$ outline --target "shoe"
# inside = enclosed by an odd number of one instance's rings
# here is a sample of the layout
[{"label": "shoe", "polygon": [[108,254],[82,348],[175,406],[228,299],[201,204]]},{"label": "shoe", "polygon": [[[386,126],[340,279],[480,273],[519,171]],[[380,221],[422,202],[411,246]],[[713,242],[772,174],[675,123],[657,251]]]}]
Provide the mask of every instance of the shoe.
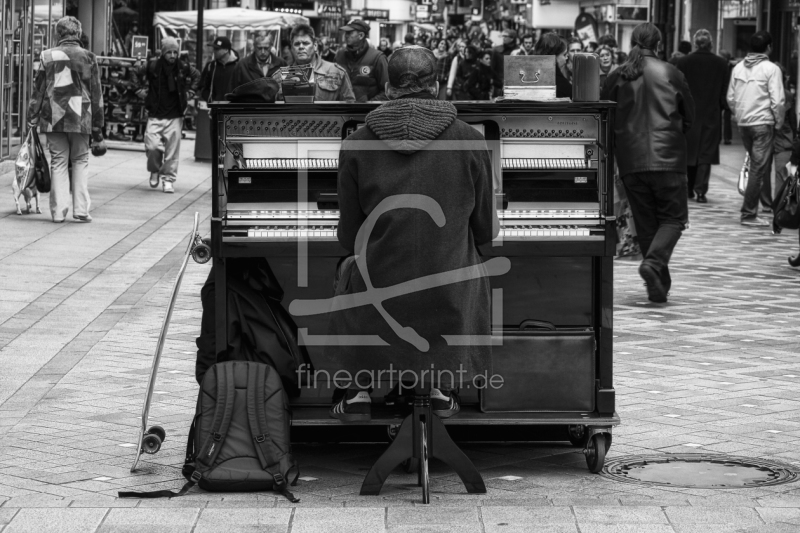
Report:
[{"label": "shoe", "polygon": [[151,173],[150,176],[149,180],[149,184],[151,188],[156,188],[159,186],[160,180],[158,173]]},{"label": "shoe", "polygon": [[329,412],[330,416],[345,422],[367,422],[371,420],[371,399],[369,393],[365,391],[360,391],[352,389],[348,389],[343,398],[332,406]]},{"label": "shoe", "polygon": [[688,198],[691,199],[695,198],[695,194],[694,191],[690,191],[692,190],[688,191]]},{"label": "shoe", "polygon": [[165,193],[174,193],[174,188],[172,182],[164,180],[162,183],[163,191]]},{"label": "shoe", "polygon": [[730,140],[724,140],[723,143],[725,145],[731,145],[732,141]]},{"label": "shoe", "polygon": [[670,291],[672,282],[668,267],[666,266],[662,269],[661,280],[665,293],[668,297]]},{"label": "shoe", "polygon": [[92,221],[93,220],[91,216],[89,215],[73,215],[73,219],[88,223]]},{"label": "shoe", "polygon": [[705,194],[697,193],[696,202],[699,203],[708,203],[708,201]]},{"label": "shoe", "polygon": [[799,252],[796,256],[792,257],[790,256],[788,259],[790,266],[795,267],[800,267],[800,254]]},{"label": "shoe", "polygon": [[446,394],[439,389],[433,388],[431,392],[431,406],[433,414],[443,419],[449,418],[459,413],[460,411],[460,403],[456,392],[450,391]]},{"label": "shoe", "polygon": [[770,226],[770,222],[766,220],[759,217],[749,217],[741,219],[740,224],[746,226],[752,226],[757,227]]},{"label": "shoe", "polygon": [[647,289],[649,300],[656,303],[664,303],[667,301],[666,292],[662,282],[661,278],[654,268],[648,264],[642,263],[639,268],[639,274],[645,282]]}]

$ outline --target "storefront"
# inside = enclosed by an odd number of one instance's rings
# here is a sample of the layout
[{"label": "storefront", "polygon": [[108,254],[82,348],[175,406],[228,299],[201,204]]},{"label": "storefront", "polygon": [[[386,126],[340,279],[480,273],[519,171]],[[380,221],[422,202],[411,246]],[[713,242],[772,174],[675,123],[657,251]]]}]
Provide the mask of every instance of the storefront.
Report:
[{"label": "storefront", "polygon": [[634,27],[641,23],[651,21],[650,0],[580,0],[579,5],[581,9],[594,17],[598,24],[598,37],[603,35],[610,34],[616,39],[620,51],[630,52],[630,38]]}]

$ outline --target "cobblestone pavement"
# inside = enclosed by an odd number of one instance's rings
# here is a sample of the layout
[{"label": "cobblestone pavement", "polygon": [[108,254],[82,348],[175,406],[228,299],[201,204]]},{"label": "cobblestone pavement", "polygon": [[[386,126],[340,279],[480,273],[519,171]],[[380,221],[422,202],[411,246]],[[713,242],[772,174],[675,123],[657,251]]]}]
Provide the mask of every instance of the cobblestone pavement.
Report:
[{"label": "cobblestone pavement", "polygon": [[[296,450],[304,478],[295,490],[303,502],[294,504],[270,494],[227,494],[196,492],[173,500],[119,500],[117,490],[178,489],[185,440],[197,390],[193,375],[194,343],[200,320],[199,291],[209,268],[190,262],[165,347],[151,418],[169,432],[161,453],[145,457],[141,472],[130,474],[141,403],[154,348],[193,213],[200,211],[206,228],[210,209],[210,166],[192,161],[193,145],[187,141],[174,196],[149,190],[142,153],[115,151],[90,163],[94,222],[54,225],[46,215],[15,216],[10,197],[0,215],[0,439],[0,530],[4,533],[24,531],[141,531],[392,532],[636,532],[800,532],[800,483],[732,490],[685,489],[619,483],[588,473],[582,453],[565,443],[469,444],[463,446],[487,480],[488,494],[469,496],[448,469],[434,464],[431,506],[422,506],[412,476],[395,472],[380,497],[357,496],[365,471],[384,448],[379,445],[300,445]],[[708,205],[691,204],[691,227],[678,245],[671,268],[674,284],[668,305],[649,304],[633,261],[615,263],[615,384],[622,425],[616,429],[609,459],[630,454],[709,452],[775,460],[799,467],[800,408],[800,273],[787,265],[786,256],[798,250],[797,231],[773,237],[767,229],[745,228],[738,224],[739,197],[734,185],[743,150],[737,146],[723,147],[723,164],[714,168]]]}]

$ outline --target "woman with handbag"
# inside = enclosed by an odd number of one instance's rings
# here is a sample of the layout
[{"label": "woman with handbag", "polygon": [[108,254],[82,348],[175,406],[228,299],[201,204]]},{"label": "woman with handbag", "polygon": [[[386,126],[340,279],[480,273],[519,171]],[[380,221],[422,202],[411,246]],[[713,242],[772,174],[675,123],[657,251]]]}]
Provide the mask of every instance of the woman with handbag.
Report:
[{"label": "woman with handbag", "polygon": [[51,179],[50,208],[53,222],[63,223],[69,210],[70,181],[68,166],[72,163],[72,202],[74,219],[86,222],[91,221],[88,185],[88,166],[91,134],[94,141],[99,144],[103,142],[102,129],[104,125],[103,100],[98,66],[94,54],[82,48],[80,39],[82,31],[81,23],[74,17],[68,16],[59,20],[56,26],[58,46],[42,52],[42,66],[37,75],[28,112],[29,120],[28,126],[33,130],[38,125],[46,135],[51,156]]},{"label": "woman with handbag", "polygon": [[[798,178],[797,173],[800,162],[800,137],[796,137],[793,142],[792,153],[789,163],[787,163],[786,168],[788,175],[786,182],[781,190],[776,203],[785,203],[788,199],[788,209],[794,209],[794,214],[792,222],[796,223],[800,222],[800,207],[798,204],[800,201],[800,185],[798,185]],[[791,267],[800,267],[800,251],[787,259]],[[775,205],[775,212],[774,214],[776,221],[782,216],[780,212],[784,207],[784,205]],[[790,225],[797,227],[794,223]],[[789,191],[785,191],[788,187]]]}]

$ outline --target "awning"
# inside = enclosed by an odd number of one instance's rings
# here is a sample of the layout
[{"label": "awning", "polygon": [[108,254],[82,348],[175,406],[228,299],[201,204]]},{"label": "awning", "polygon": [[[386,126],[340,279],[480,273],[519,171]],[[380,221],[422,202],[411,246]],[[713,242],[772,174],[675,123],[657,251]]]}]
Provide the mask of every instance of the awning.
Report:
[{"label": "awning", "polygon": [[[309,19],[303,16],[286,13],[282,13],[240,8],[221,8],[204,10],[204,17],[203,24],[205,29],[222,30],[255,30],[278,26],[286,27],[301,23],[309,24]],[[154,26],[188,30],[197,29],[197,11],[173,11],[171,12],[157,12],[154,16]]]}]

